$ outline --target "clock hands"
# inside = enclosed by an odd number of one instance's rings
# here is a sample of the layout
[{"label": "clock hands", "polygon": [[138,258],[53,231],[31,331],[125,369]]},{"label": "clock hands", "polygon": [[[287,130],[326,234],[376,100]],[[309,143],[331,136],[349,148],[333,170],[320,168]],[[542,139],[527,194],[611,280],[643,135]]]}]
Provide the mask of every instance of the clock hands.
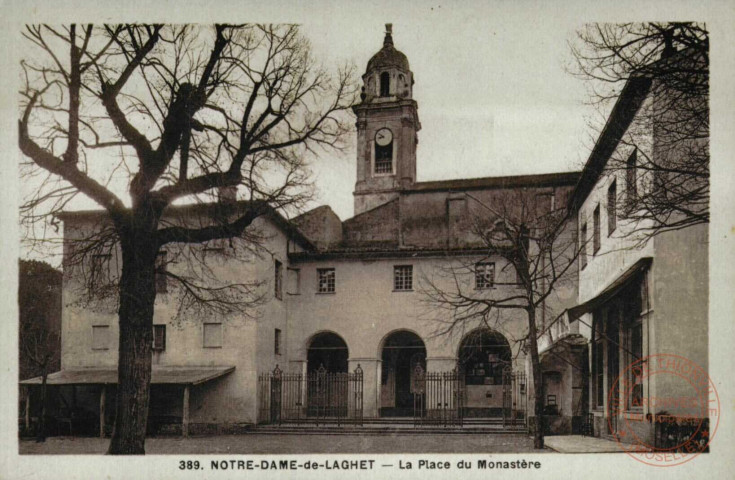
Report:
[{"label": "clock hands", "polygon": [[375,136],[375,140],[379,145],[384,146],[388,145],[392,140],[392,132],[386,128],[382,128],[377,131]]}]

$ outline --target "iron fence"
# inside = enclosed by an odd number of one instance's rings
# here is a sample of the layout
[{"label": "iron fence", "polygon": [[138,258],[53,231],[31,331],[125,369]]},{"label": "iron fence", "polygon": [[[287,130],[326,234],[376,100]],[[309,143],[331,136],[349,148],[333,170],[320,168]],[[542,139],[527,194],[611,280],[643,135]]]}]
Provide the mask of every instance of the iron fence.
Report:
[{"label": "iron fence", "polygon": [[306,374],[282,372],[278,366],[271,372],[260,374],[258,381],[258,423],[282,424],[287,423],[310,423],[363,424],[363,372],[359,364],[353,373],[343,372],[328,372],[322,365],[318,370]]},{"label": "iron fence", "polygon": [[527,377],[525,372],[514,372],[508,368],[503,375],[503,427],[513,427],[526,426],[528,401],[527,390]]},{"label": "iron fence", "polygon": [[414,393],[414,426],[428,425],[457,426],[462,426],[464,401],[466,397],[463,378],[456,369],[448,372],[426,372],[421,365],[417,365],[414,371],[414,384],[412,389]]}]

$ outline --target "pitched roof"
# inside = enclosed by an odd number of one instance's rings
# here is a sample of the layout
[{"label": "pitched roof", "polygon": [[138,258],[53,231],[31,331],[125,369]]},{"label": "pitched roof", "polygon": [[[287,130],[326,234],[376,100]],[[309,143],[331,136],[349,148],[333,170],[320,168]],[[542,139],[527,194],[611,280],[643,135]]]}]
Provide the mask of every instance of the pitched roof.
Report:
[{"label": "pitched roof", "polygon": [[[167,366],[152,366],[151,384],[162,384],[197,385],[225,375],[235,370],[235,366],[191,367]],[[46,381],[50,385],[118,384],[118,367],[100,368],[81,368],[67,369],[49,374]],[[42,383],[42,377],[37,377],[21,381],[21,385],[37,385]]]},{"label": "pitched roof", "polygon": [[574,185],[578,180],[580,176],[580,172],[561,172],[557,173],[541,174],[473,178],[435,181],[418,182],[404,192],[408,193],[434,191],[447,190],[447,191],[458,190],[489,189],[493,188],[500,189],[506,188],[535,187]]},{"label": "pitched roof", "polygon": [[[315,248],[313,244],[297,227],[293,225],[274,208],[265,204],[269,211],[265,216],[275,223],[276,225],[298,242],[305,248],[310,249]],[[164,211],[164,216],[168,214],[183,215],[207,213],[218,208],[222,208],[222,204],[218,202],[211,203],[198,203],[179,205],[169,205]],[[103,209],[66,211],[55,214],[56,217],[63,221],[67,221],[76,219],[85,220],[89,220],[107,216],[107,211]],[[246,208],[251,205],[251,201],[239,201],[231,203],[234,208]],[[255,201],[259,206],[265,203],[260,201]]]},{"label": "pitched roof", "polygon": [[303,261],[352,258],[365,259],[390,258],[411,258],[434,257],[461,256],[471,255],[476,256],[488,253],[487,247],[463,248],[444,248],[398,247],[394,245],[378,245],[374,244],[357,247],[342,247],[321,251],[314,251],[294,252],[289,254],[289,259],[294,262]]},{"label": "pitched roof", "polygon": [[649,92],[652,82],[651,78],[633,77],[627,81],[613,108],[601,133],[583,169],[580,177],[570,198],[569,208],[574,211],[580,207],[593,188],[620,140],[630,125]]}]

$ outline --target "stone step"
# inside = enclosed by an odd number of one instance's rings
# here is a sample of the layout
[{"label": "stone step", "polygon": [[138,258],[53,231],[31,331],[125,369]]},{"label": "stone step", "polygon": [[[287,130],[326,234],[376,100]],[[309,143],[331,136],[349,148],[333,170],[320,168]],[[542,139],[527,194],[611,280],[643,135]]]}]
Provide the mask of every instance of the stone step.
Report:
[{"label": "stone step", "polygon": [[282,435],[286,434],[299,435],[351,435],[370,436],[393,435],[497,435],[524,434],[528,431],[524,429],[475,429],[471,430],[451,429],[395,429],[387,430],[365,429],[323,430],[292,430],[270,429],[255,429],[251,433],[264,434],[277,434]]},{"label": "stone step", "polygon": [[358,425],[295,425],[284,424],[280,425],[259,425],[253,431],[258,433],[289,434],[357,434],[364,435],[409,434],[513,434],[523,433],[527,431],[526,427],[522,425],[515,426],[489,425],[442,426],[434,425],[415,426],[411,424],[402,424],[382,425],[378,424]]},{"label": "stone step", "polygon": [[[367,418],[363,419],[363,424],[394,424],[398,423],[405,424],[413,424],[414,420],[410,416],[409,418],[401,417],[386,417],[382,418]],[[473,425],[492,425],[503,424],[503,420],[502,417],[489,417],[485,418],[464,418],[462,422],[466,425],[470,424]]]}]

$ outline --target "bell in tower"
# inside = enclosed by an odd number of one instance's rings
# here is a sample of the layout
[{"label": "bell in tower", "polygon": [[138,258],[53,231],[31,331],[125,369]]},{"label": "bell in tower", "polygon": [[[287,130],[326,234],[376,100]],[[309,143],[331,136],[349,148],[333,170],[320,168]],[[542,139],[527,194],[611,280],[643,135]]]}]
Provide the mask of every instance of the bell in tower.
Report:
[{"label": "bell in tower", "polygon": [[355,215],[379,206],[396,198],[401,190],[410,189],[416,180],[416,148],[418,141],[417,133],[420,128],[416,102],[411,98],[414,81],[407,57],[394,46],[392,24],[387,24],[382,48],[369,61],[363,79],[361,103],[353,107],[357,120],[357,181],[354,192],[355,202]]}]

